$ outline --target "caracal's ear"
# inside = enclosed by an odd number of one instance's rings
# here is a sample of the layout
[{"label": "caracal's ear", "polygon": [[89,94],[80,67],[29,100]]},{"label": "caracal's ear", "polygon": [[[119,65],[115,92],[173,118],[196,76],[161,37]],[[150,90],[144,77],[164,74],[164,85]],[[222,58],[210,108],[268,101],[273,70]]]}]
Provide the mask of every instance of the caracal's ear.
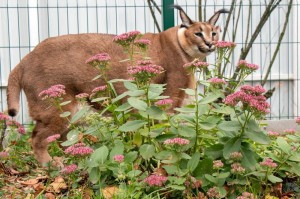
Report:
[{"label": "caracal's ear", "polygon": [[217,21],[221,13],[229,13],[229,11],[225,9],[222,9],[216,12],[215,13],[207,22],[212,25],[216,25],[215,24]]},{"label": "caracal's ear", "polygon": [[181,6],[177,5],[173,5],[174,7],[175,8],[179,10],[180,17],[182,21],[182,25],[180,26],[188,28],[189,27],[194,23],[188,16],[184,11]]}]

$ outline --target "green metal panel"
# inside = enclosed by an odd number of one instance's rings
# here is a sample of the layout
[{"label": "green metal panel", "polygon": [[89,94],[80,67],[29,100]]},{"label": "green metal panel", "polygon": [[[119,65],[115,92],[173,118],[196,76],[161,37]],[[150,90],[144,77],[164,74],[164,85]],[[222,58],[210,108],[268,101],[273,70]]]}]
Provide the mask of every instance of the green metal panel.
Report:
[{"label": "green metal panel", "polygon": [[174,0],[163,0],[162,3],[162,17],[163,23],[162,21],[163,26],[163,30],[165,30],[171,27],[174,27],[174,8],[171,6],[174,5]]}]

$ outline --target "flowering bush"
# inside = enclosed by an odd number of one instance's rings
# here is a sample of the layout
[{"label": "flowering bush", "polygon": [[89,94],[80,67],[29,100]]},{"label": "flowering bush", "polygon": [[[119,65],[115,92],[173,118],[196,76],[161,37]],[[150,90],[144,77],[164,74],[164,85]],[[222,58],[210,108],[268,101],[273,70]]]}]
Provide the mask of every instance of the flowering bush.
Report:
[{"label": "flowering bush", "polygon": [[[92,186],[95,195],[105,195],[108,188],[113,188],[113,195],[117,198],[211,198],[260,198],[273,194],[273,187],[284,180],[300,177],[299,159],[300,155],[300,133],[288,128],[285,132],[266,132],[261,129],[258,121],[263,118],[269,111],[270,106],[263,94],[267,91],[260,86],[243,85],[245,78],[259,67],[242,59],[237,65],[240,69],[238,82],[231,82],[224,76],[224,67],[228,62],[230,54],[236,44],[229,42],[222,41],[216,44],[218,48],[216,64],[211,64],[197,59],[182,66],[191,72],[197,72],[204,77],[197,81],[196,90],[185,89],[187,95],[195,100],[186,106],[175,109],[176,114],[170,114],[169,109],[174,101],[167,96],[162,96],[165,85],[151,84],[152,79],[164,72],[163,68],[147,59],[140,60],[140,55],[144,55],[150,42],[140,39],[141,34],[137,31],[115,36],[114,41],[128,53],[130,66],[126,69],[133,79],[128,80],[107,80],[106,75],[107,67],[109,67],[110,55],[103,53],[94,56],[85,62],[99,70],[99,75],[106,81],[106,85],[100,85],[91,91],[91,95],[84,93],[77,95],[76,99],[82,105],[82,109],[72,116],[63,110],[63,106],[71,102],[64,102],[62,97],[65,93],[63,85],[57,85],[41,92],[40,97],[56,106],[62,112],[61,116],[67,119],[70,123],[70,131],[67,136],[67,141],[61,143],[65,150],[58,149],[59,135],[53,135],[45,139],[56,154],[62,154],[66,157],[63,161],[66,166],[58,172],[68,177],[73,187],[78,186],[76,179],[81,179],[84,174],[88,174],[88,181]],[[119,95],[114,92],[114,85],[122,82],[127,91]],[[87,101],[97,103],[104,108],[96,112],[91,111]],[[205,88],[203,93],[199,93],[197,88],[200,83]],[[139,55],[139,60],[134,56]]]}]

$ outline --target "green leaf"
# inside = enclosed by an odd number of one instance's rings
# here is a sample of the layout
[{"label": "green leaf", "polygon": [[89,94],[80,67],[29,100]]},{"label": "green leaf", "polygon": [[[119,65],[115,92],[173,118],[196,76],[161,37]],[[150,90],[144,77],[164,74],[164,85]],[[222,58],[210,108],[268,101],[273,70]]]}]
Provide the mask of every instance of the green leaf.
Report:
[{"label": "green leaf", "polygon": [[143,172],[139,170],[132,170],[133,171],[129,171],[127,174],[127,175],[129,178],[133,178],[138,176]]},{"label": "green leaf", "polygon": [[206,96],[199,101],[199,104],[207,104],[215,101],[219,98],[223,96],[224,95],[218,94],[210,94]]},{"label": "green leaf", "polygon": [[132,121],[129,121],[124,124],[121,126],[119,128],[120,131],[127,132],[134,131],[142,127],[146,124],[148,123],[146,122],[145,122],[142,120],[136,120]]},{"label": "green leaf", "polygon": [[234,109],[228,106],[223,106],[225,107],[221,107],[216,109],[212,109],[213,112],[218,113],[229,115],[234,111]]},{"label": "green leaf", "polygon": [[186,187],[185,186],[175,185],[170,185],[167,187],[169,187],[176,190],[181,190],[182,191],[186,189]]},{"label": "green leaf", "polygon": [[109,98],[110,97],[98,97],[100,98],[96,98],[91,101],[92,102],[100,102],[105,100]]},{"label": "green leaf", "polygon": [[125,111],[133,107],[127,102],[123,104],[115,109],[115,111],[116,111],[120,112]]},{"label": "green leaf", "polygon": [[260,144],[268,144],[270,143],[270,139],[264,132],[260,130],[261,131],[256,131],[246,128],[244,134],[244,136],[250,139],[255,142],[259,143]]},{"label": "green leaf", "polygon": [[206,158],[202,160],[198,163],[198,165],[194,171],[193,174],[194,177],[198,178],[202,178],[204,175],[205,174],[212,174],[213,172],[213,160],[209,158]]},{"label": "green leaf", "polygon": [[[241,163],[245,168],[250,168],[248,169],[253,170],[255,169],[255,165],[257,162],[255,157],[258,155],[252,150],[247,148],[248,147],[242,146],[240,153],[241,152],[243,156]],[[243,145],[245,144],[243,143],[242,143]]]},{"label": "green leaf", "polygon": [[140,146],[142,143],[142,138],[141,133],[137,132],[135,132],[133,136],[133,144],[138,145],[136,146]]},{"label": "green leaf", "polygon": [[131,97],[129,98],[127,99],[129,100],[127,100],[130,105],[138,110],[146,111],[147,107],[147,103],[137,98]]},{"label": "green leaf", "polygon": [[73,123],[77,122],[79,120],[89,112],[90,108],[89,106],[85,106],[77,112],[75,114],[72,118],[70,122]]},{"label": "green leaf", "polygon": [[184,137],[195,137],[196,135],[195,129],[193,127],[184,125],[180,125],[178,129],[179,135],[180,135]]},{"label": "green leaf", "polygon": [[213,175],[207,174],[205,174],[204,177],[209,181],[215,184],[219,183],[218,182],[218,179],[217,178],[212,176]]},{"label": "green leaf", "polygon": [[99,164],[104,164],[104,163],[107,159],[109,152],[108,148],[105,146],[103,146],[97,149],[92,153],[90,157],[91,161],[95,162]]},{"label": "green leaf", "polygon": [[127,81],[125,81],[124,84],[125,88],[127,88],[129,90],[133,91],[138,90],[138,89],[137,85],[131,82]]},{"label": "green leaf", "polygon": [[136,90],[132,91],[128,91],[126,92],[129,96],[134,97],[136,97],[141,96],[145,94],[145,91],[141,90]]},{"label": "green leaf", "polygon": [[211,146],[207,148],[206,147],[205,154],[208,156],[214,159],[217,159],[222,157],[223,155],[223,153],[224,145],[220,144],[215,144]]},{"label": "green leaf", "polygon": [[67,111],[62,113],[61,112],[60,117],[64,118],[70,116],[71,114],[71,112]]},{"label": "green leaf", "polygon": [[132,151],[128,153],[127,153],[124,158],[124,161],[128,163],[133,163],[136,159],[138,155],[138,152],[136,151]]},{"label": "green leaf", "polygon": [[163,117],[164,112],[165,111],[163,111],[157,107],[155,106],[151,106],[147,108],[146,111],[146,112],[151,118],[161,120],[167,119],[164,115]]},{"label": "green leaf", "polygon": [[187,165],[187,167],[191,173],[192,172],[195,170],[199,163],[200,159],[200,154],[199,152],[195,152],[191,158],[188,162]]},{"label": "green leaf", "polygon": [[268,175],[267,177],[269,181],[273,183],[282,182],[282,179],[277,177],[273,175]]},{"label": "green leaf", "polygon": [[112,149],[110,153],[110,160],[113,160],[113,157],[116,155],[120,155],[124,153],[124,145],[121,140],[116,140],[114,143],[114,147]]},{"label": "green leaf", "polygon": [[224,121],[222,122],[218,125],[218,127],[219,129],[226,132],[231,131],[238,132],[241,128],[241,126],[239,122],[237,121]]},{"label": "green leaf", "polygon": [[64,142],[60,145],[65,146],[69,146],[73,145],[78,142],[79,138],[78,140],[78,136],[80,132],[78,129],[74,129],[70,131],[67,135],[67,141]]},{"label": "green leaf", "polygon": [[145,144],[141,146],[139,152],[140,150],[140,155],[145,159],[147,160],[154,156],[155,152],[155,147],[152,145],[149,144]]},{"label": "green leaf", "polygon": [[94,184],[96,184],[100,179],[100,175],[101,177],[99,169],[100,168],[94,167],[90,170],[89,175],[89,180]]},{"label": "green leaf", "polygon": [[163,167],[169,175],[173,175],[178,173],[179,171],[177,166],[173,165],[164,165]]},{"label": "green leaf", "polygon": [[276,144],[277,142],[278,146],[284,153],[289,154],[291,153],[291,147],[283,137],[279,137],[276,139]]},{"label": "green leaf", "polygon": [[128,95],[128,92],[126,92],[122,93],[122,94],[117,96],[116,98],[112,99],[112,103],[114,103],[122,99]]},{"label": "green leaf", "polygon": [[300,176],[300,164],[299,163],[289,162],[287,163],[291,166],[292,170],[290,172],[294,173],[299,176]]},{"label": "green leaf", "polygon": [[241,147],[241,138],[239,137],[233,137],[235,138],[231,138],[229,141],[228,140],[224,146],[223,155],[225,159],[228,159],[230,155],[230,153],[240,151]]},{"label": "green leaf", "polygon": [[191,96],[195,96],[195,90],[191,89],[182,89],[180,90],[184,90],[186,94]]},{"label": "green leaf", "polygon": [[60,106],[64,106],[71,103],[71,100],[70,100],[68,101],[67,101],[60,103]]},{"label": "green leaf", "polygon": [[220,173],[218,176],[218,178],[226,178],[230,176],[230,172],[226,172],[224,173]]}]

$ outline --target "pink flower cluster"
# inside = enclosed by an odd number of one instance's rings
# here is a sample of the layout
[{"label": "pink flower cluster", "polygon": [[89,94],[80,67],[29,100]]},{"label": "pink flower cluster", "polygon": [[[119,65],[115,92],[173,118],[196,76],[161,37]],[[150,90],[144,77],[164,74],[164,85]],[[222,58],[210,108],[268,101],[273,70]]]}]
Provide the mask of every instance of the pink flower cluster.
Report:
[{"label": "pink flower cluster", "polygon": [[148,64],[150,65],[140,65],[127,67],[129,68],[127,70],[128,74],[134,75],[133,76],[141,74],[147,74],[151,76],[162,73],[165,70],[160,66],[152,64]]},{"label": "pink flower cluster", "polygon": [[189,140],[181,138],[171,138],[173,139],[168,139],[165,141],[164,142],[165,145],[175,145],[173,144],[182,145],[187,145],[191,142]]},{"label": "pink flower cluster", "polygon": [[296,123],[299,124],[300,124],[300,117],[297,117],[296,119]]},{"label": "pink flower cluster", "polygon": [[277,164],[273,162],[274,161],[270,158],[266,158],[263,162],[260,162],[261,167],[262,166],[265,166],[271,168],[276,168],[277,166]]},{"label": "pink flower cluster", "polygon": [[254,197],[255,199],[254,194],[248,192],[244,192],[243,191],[242,196],[237,197],[236,199],[254,199]]},{"label": "pink flower cluster", "polygon": [[10,120],[6,122],[7,126],[10,126],[14,128],[17,128],[18,133],[22,134],[23,136],[26,132],[24,126],[18,122],[14,120]]},{"label": "pink flower cluster", "polygon": [[296,131],[295,129],[286,129],[285,128],[284,133],[291,135],[293,135],[297,132]]},{"label": "pink flower cluster", "polygon": [[75,172],[77,168],[77,165],[76,164],[73,164],[69,165],[63,168],[60,172],[64,174],[69,174]]},{"label": "pink flower cluster", "polygon": [[200,61],[199,60],[195,60],[189,63],[184,64],[183,67],[187,69],[191,69],[200,68],[198,69],[207,68],[209,65],[209,63]]},{"label": "pink flower cluster", "polygon": [[168,178],[164,176],[152,174],[153,175],[151,175],[144,179],[144,182],[148,184],[150,186],[161,186],[159,187],[163,186],[163,185],[167,180]]},{"label": "pink flower cluster", "polygon": [[267,98],[262,95],[265,90],[260,86],[256,86],[254,87],[246,85],[241,87],[240,91],[238,91],[234,93],[229,95],[225,98],[224,103],[231,106],[235,106],[240,102],[241,102],[243,106],[242,107],[245,111],[249,109],[258,115],[265,114],[269,113],[270,103],[266,102]]},{"label": "pink flower cluster", "polygon": [[220,192],[219,191],[217,187],[213,187],[209,189],[206,194],[211,198],[221,198]]},{"label": "pink flower cluster", "polygon": [[54,134],[54,135],[47,137],[46,140],[48,143],[51,143],[59,139],[61,136],[60,134]]},{"label": "pink flower cluster", "polygon": [[166,107],[167,106],[172,106],[173,102],[173,100],[171,99],[161,99],[163,100],[159,100],[156,102],[155,103],[156,106]]},{"label": "pink flower cluster", "polygon": [[124,155],[116,155],[113,157],[114,161],[115,161],[120,163],[124,161]]},{"label": "pink flower cluster", "polygon": [[240,152],[234,152],[230,153],[230,159],[233,160],[237,160],[235,161],[240,160],[241,160],[243,156]]},{"label": "pink flower cluster", "polygon": [[270,132],[267,132],[267,135],[272,138],[275,138],[280,136],[280,133],[272,131],[268,131]]},{"label": "pink flower cluster", "polygon": [[0,120],[5,121],[10,120],[9,116],[1,112],[0,113]]},{"label": "pink flower cluster", "polygon": [[214,45],[218,48],[232,48],[236,46],[237,45],[233,42],[225,41],[219,41]]},{"label": "pink flower cluster", "polygon": [[88,99],[89,95],[90,94],[85,93],[81,93],[77,95],[74,97],[78,100],[84,100]]},{"label": "pink flower cluster", "polygon": [[135,39],[134,44],[140,48],[147,48],[147,46],[151,45],[151,41],[147,39],[138,39],[140,40],[136,40]]},{"label": "pink flower cluster", "polygon": [[214,85],[219,85],[226,84],[226,81],[224,79],[216,78],[218,77],[214,77],[210,79],[207,81]]},{"label": "pink flower cluster", "polygon": [[242,166],[240,163],[235,163],[231,164],[231,172],[235,174],[241,174],[245,172],[245,168],[243,167]]},{"label": "pink flower cluster", "polygon": [[94,88],[92,91],[92,95],[91,93],[90,98],[94,98],[97,94],[99,94],[107,89],[107,85],[103,85],[105,86],[101,86]]},{"label": "pink flower cluster", "polygon": [[258,65],[246,62],[245,60],[240,60],[237,67],[243,69],[247,69],[253,71],[258,69],[259,67]]},{"label": "pink flower cluster", "polygon": [[138,31],[130,31],[132,32],[125,33],[118,35],[113,38],[113,41],[121,45],[125,45],[133,41],[139,36],[142,34]]},{"label": "pink flower cluster", "polygon": [[217,160],[213,161],[213,168],[216,169],[222,168],[224,165],[222,161],[220,160]]},{"label": "pink flower cluster", "polygon": [[90,64],[94,66],[100,63],[106,63],[111,60],[111,56],[110,58],[109,54],[105,53],[99,53],[101,54],[97,54],[93,56],[88,59],[87,59],[85,63]]},{"label": "pink flower cluster", "polygon": [[8,157],[9,155],[10,154],[6,151],[1,151],[0,154],[0,160],[2,158],[3,159]]},{"label": "pink flower cluster", "polygon": [[139,60],[138,62],[137,60],[137,65],[150,65],[154,63],[150,60]]},{"label": "pink flower cluster", "polygon": [[48,98],[57,98],[61,97],[61,96],[66,94],[65,90],[65,86],[60,84],[56,85],[54,85],[47,89],[42,91],[42,92],[39,93],[39,97],[42,97],[42,100],[44,100]]},{"label": "pink flower cluster", "polygon": [[91,154],[94,150],[91,148],[84,145],[86,144],[82,143],[78,143],[74,145],[67,148],[66,148],[64,152],[68,154],[70,154],[74,156],[83,156]]}]

